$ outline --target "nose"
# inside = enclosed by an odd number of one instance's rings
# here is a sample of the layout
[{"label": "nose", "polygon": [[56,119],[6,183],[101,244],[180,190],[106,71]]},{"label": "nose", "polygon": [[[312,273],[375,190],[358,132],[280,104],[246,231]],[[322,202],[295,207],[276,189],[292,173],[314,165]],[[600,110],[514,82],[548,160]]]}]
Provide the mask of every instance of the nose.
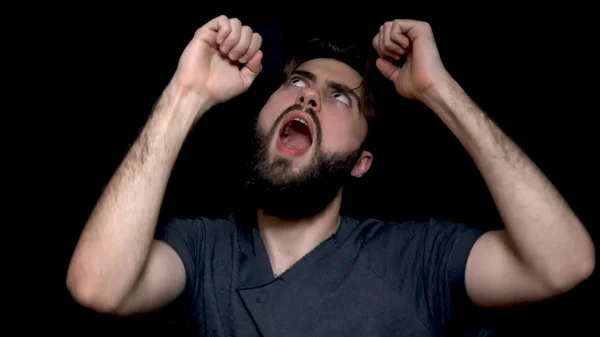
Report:
[{"label": "nose", "polygon": [[296,103],[303,106],[304,107],[313,109],[316,112],[320,110],[320,101],[319,96],[317,92],[311,88],[305,88],[307,89],[303,90],[297,98]]}]

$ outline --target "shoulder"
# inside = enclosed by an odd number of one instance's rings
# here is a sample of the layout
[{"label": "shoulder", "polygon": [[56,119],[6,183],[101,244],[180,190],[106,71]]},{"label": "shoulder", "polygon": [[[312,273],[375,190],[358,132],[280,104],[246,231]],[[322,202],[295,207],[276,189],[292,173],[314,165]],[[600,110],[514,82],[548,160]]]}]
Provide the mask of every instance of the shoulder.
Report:
[{"label": "shoulder", "polygon": [[370,219],[361,220],[349,218],[345,221],[351,224],[351,232],[343,244],[345,252],[357,256],[375,272],[402,274],[406,272],[415,272],[433,264],[463,262],[475,242],[484,232],[483,230],[460,223],[436,219],[432,217],[428,219],[405,221],[401,222]]},{"label": "shoulder", "polygon": [[193,217],[173,217],[164,223],[165,227],[181,225],[190,226],[230,226],[235,224],[233,214],[225,217],[207,217],[203,216]]},{"label": "shoulder", "polygon": [[429,219],[405,221],[401,222],[372,219],[359,220],[352,218],[346,218],[347,223],[353,224],[349,237],[354,244],[358,245],[361,250],[389,248],[397,249],[401,247],[419,245],[442,244],[446,242],[457,242],[457,240],[472,240],[478,238],[485,230],[469,226],[465,224],[442,220],[431,217]]},{"label": "shoulder", "polygon": [[215,218],[201,216],[199,217],[187,217],[189,218],[175,217],[171,218],[160,226],[157,232],[160,238],[167,239],[172,236],[186,237],[190,237],[203,240],[208,237],[216,239],[219,237],[224,237],[231,236],[236,230],[236,224],[233,214],[226,217],[213,217]]},{"label": "shoulder", "polygon": [[348,237],[350,243],[356,245],[356,248],[362,251],[373,249],[381,250],[382,248],[391,247],[396,248],[400,245],[405,244],[411,244],[415,242],[414,238],[423,237],[426,233],[429,226],[431,226],[432,220],[413,220],[400,222],[394,221],[387,221],[369,218],[361,220],[347,217],[345,219],[346,223],[350,224],[351,232]]}]

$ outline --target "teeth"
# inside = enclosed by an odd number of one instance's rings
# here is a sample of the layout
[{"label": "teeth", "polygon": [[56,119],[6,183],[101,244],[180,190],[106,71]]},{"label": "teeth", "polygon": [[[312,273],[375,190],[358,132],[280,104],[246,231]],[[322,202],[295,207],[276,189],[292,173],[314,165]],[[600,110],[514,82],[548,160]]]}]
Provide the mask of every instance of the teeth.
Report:
[{"label": "teeth", "polygon": [[300,118],[297,118],[297,117],[292,120],[294,120],[302,123],[307,126],[308,126],[308,123],[304,120]]}]

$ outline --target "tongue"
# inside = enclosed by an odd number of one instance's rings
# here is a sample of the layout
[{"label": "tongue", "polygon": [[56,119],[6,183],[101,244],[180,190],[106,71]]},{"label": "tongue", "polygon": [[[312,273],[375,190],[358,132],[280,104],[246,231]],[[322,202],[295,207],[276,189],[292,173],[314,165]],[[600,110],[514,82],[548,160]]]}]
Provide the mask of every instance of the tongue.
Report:
[{"label": "tongue", "polygon": [[290,123],[293,125],[288,126],[286,131],[286,135],[284,136],[282,140],[285,147],[296,150],[304,150],[309,148],[311,144],[311,141],[308,135],[294,127],[294,123]]}]

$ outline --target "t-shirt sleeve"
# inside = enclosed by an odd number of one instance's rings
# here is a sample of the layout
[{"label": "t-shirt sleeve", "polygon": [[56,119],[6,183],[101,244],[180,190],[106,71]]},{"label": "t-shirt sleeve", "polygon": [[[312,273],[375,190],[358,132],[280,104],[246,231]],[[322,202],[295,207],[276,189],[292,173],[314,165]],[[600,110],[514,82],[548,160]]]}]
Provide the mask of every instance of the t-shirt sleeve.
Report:
[{"label": "t-shirt sleeve", "polygon": [[184,219],[174,218],[169,221],[157,231],[156,239],[160,240],[164,242],[174,249],[181,259],[185,269],[186,277],[186,292],[193,297],[194,289],[198,288],[198,283],[202,279],[198,277],[203,269],[203,260],[201,254],[203,251],[205,237],[204,233],[205,229],[203,221],[199,219]]},{"label": "t-shirt sleeve", "polygon": [[470,300],[466,292],[465,277],[467,259],[474,244],[485,231],[481,229],[467,226],[467,225],[438,220],[431,218],[425,232],[423,254],[423,282],[430,313],[444,328],[449,330],[452,334],[482,336],[489,335],[493,329]]}]

